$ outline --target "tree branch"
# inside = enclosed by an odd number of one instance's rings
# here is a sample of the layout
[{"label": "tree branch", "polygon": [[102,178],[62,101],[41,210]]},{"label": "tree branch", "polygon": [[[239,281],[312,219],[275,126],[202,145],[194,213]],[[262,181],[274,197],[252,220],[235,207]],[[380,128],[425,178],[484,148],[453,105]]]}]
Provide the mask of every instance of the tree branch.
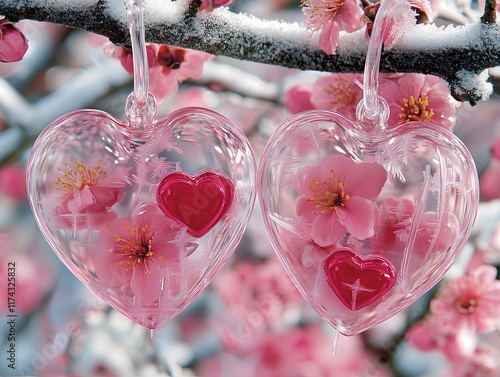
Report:
[{"label": "tree branch", "polygon": [[485,6],[484,13],[481,18],[481,21],[486,24],[494,24],[496,21],[496,11],[497,1],[495,0],[486,0],[485,2]]},{"label": "tree branch", "polygon": [[[197,1],[176,0],[178,1],[149,0],[146,9],[146,41],[154,43],[160,43],[184,47],[239,59],[300,69],[333,72],[363,72],[366,50],[366,42],[362,31],[352,34],[342,33],[336,55],[328,55],[318,48],[316,41],[302,25],[283,22],[261,20],[249,15],[231,13],[226,7],[210,13],[193,13],[193,6]],[[492,88],[486,84],[487,76],[481,73],[488,68],[500,66],[500,26],[494,22],[494,13],[495,0],[486,0],[486,11],[481,20],[472,25],[440,29],[433,25],[420,25],[404,35],[392,49],[383,52],[380,71],[391,72],[432,74],[445,79],[450,85],[452,95],[460,101],[468,101],[472,104],[488,98]],[[126,45],[130,43],[126,13],[123,0],[101,0],[93,4],[75,3],[70,0],[1,0],[0,13],[12,21],[26,19],[49,22],[96,33],[107,37],[116,44]]]}]

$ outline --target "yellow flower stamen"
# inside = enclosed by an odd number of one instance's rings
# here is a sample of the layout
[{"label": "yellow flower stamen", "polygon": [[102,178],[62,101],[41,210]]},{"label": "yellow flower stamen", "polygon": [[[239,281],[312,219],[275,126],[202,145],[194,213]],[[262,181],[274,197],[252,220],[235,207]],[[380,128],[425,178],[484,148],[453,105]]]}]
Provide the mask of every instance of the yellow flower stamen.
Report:
[{"label": "yellow flower stamen", "polygon": [[[65,173],[60,169],[58,169],[60,175],[54,183],[56,187],[56,190],[75,191],[80,191],[86,186],[90,187],[97,185],[100,179],[106,175],[106,171],[98,165],[92,168],[87,167],[85,163],[79,161],[75,161],[74,164],[76,170],[73,170],[67,162],[66,164],[67,172]],[[99,160],[100,164],[103,161]]]},{"label": "yellow flower stamen", "polygon": [[349,199],[349,195],[345,193],[343,182],[343,172],[341,170],[340,179],[338,179],[334,170],[330,170],[332,176],[321,182],[315,179],[312,179],[312,185],[307,187],[313,192],[312,196],[307,198],[308,201],[317,203],[315,207],[318,211],[313,211],[313,214],[322,214],[332,210],[336,210],[340,206],[344,206],[346,201]]},{"label": "yellow flower stamen", "polygon": [[139,229],[135,228],[134,226],[130,227],[125,227],[124,230],[130,233],[131,237],[120,237],[116,236],[115,239],[117,249],[114,253],[118,256],[127,258],[123,261],[118,263],[120,267],[125,261],[133,271],[139,263],[143,263],[147,275],[149,273],[148,266],[150,258],[153,254],[152,248],[153,236],[148,234],[148,224]]},{"label": "yellow flower stamen", "polygon": [[354,94],[350,87],[348,82],[345,78],[341,77],[337,77],[335,80],[335,84],[330,84],[324,89],[325,93],[334,98],[329,101],[331,105],[336,106],[338,111],[342,111],[348,106],[354,104],[355,100]]},{"label": "yellow flower stamen", "polygon": [[311,22],[314,26],[309,25],[309,28],[315,31],[320,29],[324,23],[329,21],[333,21],[336,17],[340,8],[345,4],[341,0],[335,3],[330,0],[322,0],[320,4],[313,4],[305,0],[301,0],[300,7],[305,8],[305,12],[309,17]]},{"label": "yellow flower stamen", "polygon": [[432,109],[428,109],[429,104],[429,100],[428,96],[420,97],[416,101],[414,96],[410,96],[409,100],[408,98],[403,98],[404,106],[400,108],[401,112],[399,116],[403,121],[405,123],[412,121],[418,121],[429,122],[432,117],[434,113]]}]

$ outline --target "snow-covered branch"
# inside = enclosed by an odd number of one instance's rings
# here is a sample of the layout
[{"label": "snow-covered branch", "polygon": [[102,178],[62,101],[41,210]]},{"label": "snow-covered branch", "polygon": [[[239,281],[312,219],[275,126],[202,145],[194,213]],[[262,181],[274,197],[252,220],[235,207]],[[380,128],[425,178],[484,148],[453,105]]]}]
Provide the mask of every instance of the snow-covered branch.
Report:
[{"label": "snow-covered branch", "polygon": [[[184,47],[239,59],[300,69],[335,72],[363,72],[366,49],[366,40],[362,31],[353,34],[341,33],[336,55],[328,55],[318,48],[315,40],[302,24],[257,19],[250,15],[233,13],[225,7],[210,13],[193,12],[192,2],[185,0],[147,0],[146,15],[146,41]],[[473,24],[464,26],[441,28],[431,25],[420,25],[408,33],[390,50],[383,53],[380,70],[388,72],[419,73],[431,74],[441,77],[447,81],[455,98],[473,104],[489,95],[489,87],[486,83],[487,75],[481,73],[489,68],[500,66],[500,25],[492,21],[491,12]],[[1,0],[0,13],[13,21],[26,19],[49,22],[89,31],[106,36],[116,44],[129,44],[129,37],[126,10],[123,0]]]}]

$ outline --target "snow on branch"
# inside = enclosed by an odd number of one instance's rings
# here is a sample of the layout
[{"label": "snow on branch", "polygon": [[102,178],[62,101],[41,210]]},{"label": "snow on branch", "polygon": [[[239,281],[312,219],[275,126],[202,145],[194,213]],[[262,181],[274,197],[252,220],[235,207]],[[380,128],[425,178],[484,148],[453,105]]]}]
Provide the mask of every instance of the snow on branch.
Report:
[{"label": "snow on branch", "polygon": [[[332,72],[363,72],[367,42],[362,31],[351,34],[341,33],[336,55],[327,55],[317,47],[317,42],[302,24],[263,20],[250,15],[233,13],[228,8],[221,8],[209,13],[195,12],[197,1],[177,0],[147,0],[146,5],[146,38],[147,42],[168,44],[235,58],[305,70],[312,70]],[[390,50],[383,52],[380,69],[385,72],[420,73],[437,75],[447,81],[455,98],[475,104],[479,100],[487,98],[489,94],[484,72],[488,68],[500,66],[500,26],[495,21],[495,0],[487,0],[485,13],[481,19],[472,24],[464,26],[441,28],[431,25],[419,25],[407,34]],[[12,21],[26,19],[49,22],[96,33],[107,37],[116,44],[129,45],[128,24],[124,0],[1,0],[0,13]]]}]

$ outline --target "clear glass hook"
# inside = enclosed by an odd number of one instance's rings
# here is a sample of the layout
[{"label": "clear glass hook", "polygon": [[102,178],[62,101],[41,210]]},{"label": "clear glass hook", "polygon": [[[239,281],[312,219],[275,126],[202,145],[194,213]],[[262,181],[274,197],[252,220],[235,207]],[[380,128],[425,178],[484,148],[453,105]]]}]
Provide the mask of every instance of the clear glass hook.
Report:
[{"label": "clear glass hook", "polygon": [[363,98],[358,105],[357,110],[357,114],[358,122],[365,126],[372,128],[377,125],[383,129],[388,118],[389,114],[389,108],[387,102],[378,95],[378,86],[380,63],[381,54],[384,38],[391,26],[390,19],[397,19],[404,10],[405,0],[383,0],[377,13],[368,47],[365,64],[363,92]]},{"label": "clear glass hook", "polygon": [[126,105],[126,112],[129,123],[134,127],[143,128],[147,128],[155,122],[157,113],[157,104],[153,95],[148,91],[149,87],[148,62],[145,39],[144,16],[144,7],[143,0],[128,0],[128,9],[129,27],[131,39],[134,71],[134,91],[129,95]]}]

